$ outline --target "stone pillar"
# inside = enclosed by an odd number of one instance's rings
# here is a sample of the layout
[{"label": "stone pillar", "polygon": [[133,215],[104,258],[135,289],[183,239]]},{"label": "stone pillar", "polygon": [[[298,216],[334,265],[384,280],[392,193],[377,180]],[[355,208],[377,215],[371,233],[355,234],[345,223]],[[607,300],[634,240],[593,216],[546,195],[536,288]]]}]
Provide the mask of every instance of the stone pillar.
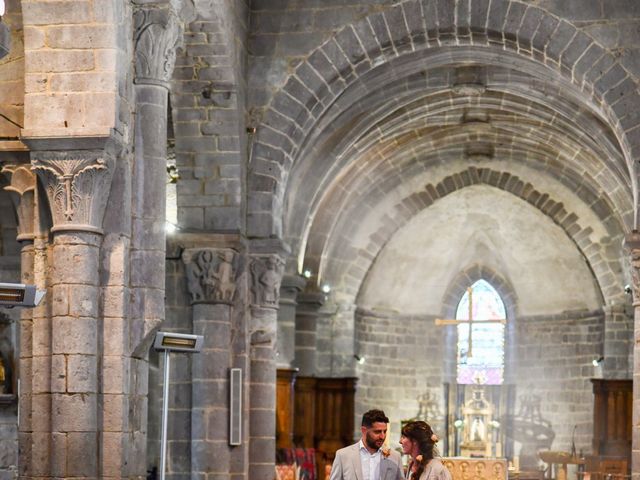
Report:
[{"label": "stone pillar", "polygon": [[313,376],[317,374],[316,364],[317,338],[317,324],[320,309],[324,303],[325,299],[325,294],[318,292],[303,292],[298,297],[298,306],[296,311],[295,328],[295,355],[294,366],[299,369],[299,375],[304,376]]},{"label": "stone pillar", "polygon": [[[625,246],[630,255],[631,261],[631,267],[633,298],[634,320],[633,349],[634,347],[633,378],[634,385],[640,385],[640,232],[635,230],[625,236]],[[632,437],[632,456],[631,454],[632,465],[631,472],[634,479],[640,478],[640,399],[637,398],[636,389],[634,389],[633,402]]]},{"label": "stone pillar", "polygon": [[629,355],[630,351],[633,347],[629,333],[634,329],[632,328],[633,316],[632,307],[624,304],[619,304],[603,307],[605,325],[604,336],[604,345],[603,354],[604,358],[603,377],[607,379],[627,379],[632,377],[632,365],[629,364]]},{"label": "stone pillar", "polygon": [[276,357],[278,368],[290,368],[294,360],[296,344],[296,308],[297,304],[296,299],[298,295],[303,289],[306,283],[305,279],[298,275],[284,275],[280,290],[280,297],[278,314],[277,337],[277,348]]},{"label": "stone pillar", "polygon": [[193,333],[204,336],[204,347],[200,353],[192,356],[191,455],[191,475],[204,477],[213,476],[221,480],[230,478],[230,450],[228,446],[229,402],[229,369],[233,364],[232,359],[233,351],[232,346],[235,335],[233,321],[233,305],[236,300],[238,279],[241,274],[241,258],[237,249],[227,248],[188,248],[181,254],[186,267],[187,281],[193,312]]},{"label": "stone pillar", "polygon": [[136,68],[135,85],[136,108],[135,125],[135,154],[133,172],[131,267],[131,287],[136,290],[133,321],[142,323],[144,327],[132,329],[143,337],[133,339],[134,345],[140,343],[164,320],[165,254],[166,188],[168,85],[173,69],[177,44],[181,31],[178,19],[170,4],[165,2],[151,3],[144,2],[144,8],[135,9],[134,16],[136,30],[134,35]]},{"label": "stone pillar", "polygon": [[[33,419],[33,424],[47,425],[50,421],[50,464],[33,475],[42,476],[99,478],[100,453],[99,438],[102,417],[99,407],[98,365],[100,354],[101,321],[98,308],[100,295],[99,256],[102,232],[101,228],[103,216],[110,189],[115,160],[106,150],[73,150],[66,152],[32,151],[32,165],[39,177],[47,194],[53,223],[50,268],[50,357],[43,355],[37,372],[34,351],[34,383],[50,366],[49,383],[51,398],[51,417],[47,419],[48,405],[38,405],[44,413]],[[34,335],[47,335],[44,331],[37,332],[34,319]],[[36,456],[34,451],[32,468],[36,466]]]},{"label": "stone pillar", "polygon": [[275,437],[276,427],[275,409],[276,399],[276,368],[275,349],[277,326],[277,313],[284,262],[278,254],[255,254],[250,257],[251,284],[250,367],[249,445],[249,479],[254,480],[272,480],[274,476],[276,441]]},{"label": "stone pillar", "polygon": [[[146,461],[148,352],[153,336],[165,317],[165,256],[166,242],[165,229],[166,213],[168,85],[173,72],[176,50],[182,35],[181,25],[174,9],[176,1],[162,0],[155,1],[135,0],[134,5],[134,49],[135,67],[134,88],[135,98],[134,153],[132,174],[130,266],[130,287],[133,300],[130,311],[130,344],[132,348],[130,363],[131,380],[130,385],[131,402],[135,402],[131,424],[136,426],[131,432],[135,439],[135,447],[129,450],[129,468],[131,473],[138,476],[146,476]],[[112,362],[117,363],[119,359],[114,357]]]},{"label": "stone pillar", "polygon": [[[5,164],[2,168],[2,173],[9,177],[9,185],[4,188],[10,194],[16,210],[18,219],[18,232],[17,239],[21,244],[21,282],[27,284],[35,284],[42,288],[44,283],[36,283],[34,273],[35,251],[34,247],[35,229],[35,202],[36,178],[28,164]],[[20,389],[19,406],[20,417],[18,421],[18,443],[22,458],[19,474],[21,478],[31,476],[32,454],[32,447],[35,443],[32,407],[33,353],[33,309],[21,309],[20,316],[20,337],[19,360]]]}]

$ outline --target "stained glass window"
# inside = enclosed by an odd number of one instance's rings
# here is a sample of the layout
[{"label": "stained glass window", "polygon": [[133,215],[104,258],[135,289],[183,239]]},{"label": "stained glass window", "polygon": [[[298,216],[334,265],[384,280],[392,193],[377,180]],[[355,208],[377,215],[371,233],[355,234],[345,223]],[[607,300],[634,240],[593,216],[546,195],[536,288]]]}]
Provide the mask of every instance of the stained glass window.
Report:
[{"label": "stained glass window", "polygon": [[[504,304],[498,293],[487,281],[480,279],[471,286],[472,344],[472,355],[469,357],[469,323],[458,323],[458,343],[457,380],[458,384],[472,384],[477,383],[491,385],[499,385],[503,383],[504,363],[504,324],[496,322],[487,322],[487,320],[497,320],[506,319]],[[462,297],[458,305],[456,316],[456,320],[469,320],[469,292],[467,291]]]}]

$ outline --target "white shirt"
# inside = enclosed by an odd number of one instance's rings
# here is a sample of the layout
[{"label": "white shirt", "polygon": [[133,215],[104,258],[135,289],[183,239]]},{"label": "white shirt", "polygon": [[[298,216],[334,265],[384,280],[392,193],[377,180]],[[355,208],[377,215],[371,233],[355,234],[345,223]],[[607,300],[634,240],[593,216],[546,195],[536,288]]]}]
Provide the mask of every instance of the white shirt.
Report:
[{"label": "white shirt", "polygon": [[362,464],[363,480],[380,480],[380,470],[381,452],[379,450],[372,454],[368,451],[361,438],[359,443],[361,464]]}]

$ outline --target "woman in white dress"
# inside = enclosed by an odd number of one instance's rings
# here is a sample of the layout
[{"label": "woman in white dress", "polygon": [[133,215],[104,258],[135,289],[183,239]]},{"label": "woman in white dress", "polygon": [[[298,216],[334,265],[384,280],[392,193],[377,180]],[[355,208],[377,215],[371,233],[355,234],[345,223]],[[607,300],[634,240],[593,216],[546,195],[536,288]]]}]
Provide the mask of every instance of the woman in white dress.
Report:
[{"label": "woman in white dress", "polygon": [[411,421],[402,428],[400,443],[404,454],[410,455],[411,459],[406,474],[406,478],[410,480],[451,480],[451,474],[438,458],[435,457],[439,454],[435,448],[438,438],[428,424],[423,421]]}]

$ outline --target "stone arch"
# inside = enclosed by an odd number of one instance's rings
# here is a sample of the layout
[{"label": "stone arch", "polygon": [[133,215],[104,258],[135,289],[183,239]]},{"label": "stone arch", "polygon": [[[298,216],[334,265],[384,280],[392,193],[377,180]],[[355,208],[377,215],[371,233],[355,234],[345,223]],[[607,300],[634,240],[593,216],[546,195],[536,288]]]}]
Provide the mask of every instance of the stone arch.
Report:
[{"label": "stone arch", "polygon": [[478,280],[483,279],[490,283],[497,291],[504,303],[508,318],[516,318],[518,310],[518,300],[517,295],[510,281],[501,274],[491,267],[483,264],[475,264],[469,266],[457,274],[451,281],[446,289],[442,301],[441,315],[445,318],[452,318],[456,313],[458,302],[469,286]]},{"label": "stone arch", "polygon": [[[343,29],[310,55],[306,61],[299,65],[284,87],[275,95],[258,131],[248,176],[249,199],[248,216],[248,233],[253,236],[282,235],[280,220],[289,172],[308,145],[310,133],[330,107],[345,102],[345,91],[356,88],[366,89],[365,77],[380,66],[409,52],[426,52],[448,45],[501,48],[544,67],[590,97],[592,104],[603,110],[624,149],[627,169],[632,169],[630,159],[640,157],[640,121],[624,115],[631,106],[640,103],[636,82],[612,55],[607,52],[589,36],[565,20],[561,20],[538,7],[511,0],[498,0],[491,2],[476,0],[455,3],[451,0],[407,0],[384,11],[373,14]],[[631,177],[635,197],[635,172]]]},{"label": "stone arch", "polygon": [[[399,214],[394,217],[392,226],[386,224],[370,235],[369,245],[359,251],[356,259],[352,263],[358,267],[349,269],[342,279],[342,286],[347,294],[356,296],[369,269],[362,266],[370,265],[386,244],[401,227],[405,225],[418,213],[444,197],[466,187],[483,184],[505,191],[528,203],[539,210],[564,231],[584,257],[593,274],[604,301],[617,300],[624,300],[624,293],[621,292],[619,274],[620,267],[618,258],[607,258],[606,249],[590,240],[590,235],[593,231],[591,227],[583,227],[577,214],[568,210],[563,203],[555,200],[547,193],[540,191],[533,185],[510,173],[490,169],[471,166],[466,170],[450,175],[435,184],[427,184],[423,190],[415,193],[397,203],[393,210]],[[600,202],[593,210],[606,227],[611,240],[607,246],[621,248],[623,231],[610,206],[592,192],[585,191],[584,198],[589,201]],[[442,314],[452,314],[445,310]]]}]

